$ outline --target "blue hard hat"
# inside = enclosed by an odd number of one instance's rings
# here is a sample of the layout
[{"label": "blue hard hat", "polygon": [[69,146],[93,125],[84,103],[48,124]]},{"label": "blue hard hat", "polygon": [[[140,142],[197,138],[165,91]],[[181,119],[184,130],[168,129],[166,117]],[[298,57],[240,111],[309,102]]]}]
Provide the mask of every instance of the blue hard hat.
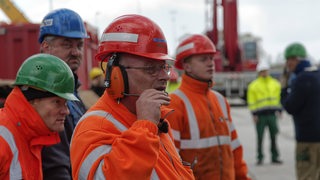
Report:
[{"label": "blue hard hat", "polygon": [[74,38],[89,38],[83,21],[79,14],[69,9],[64,8],[62,9],[58,9],[51,12],[45,16],[41,23],[39,36],[38,41],[41,43],[46,35],[52,35],[65,37]]}]

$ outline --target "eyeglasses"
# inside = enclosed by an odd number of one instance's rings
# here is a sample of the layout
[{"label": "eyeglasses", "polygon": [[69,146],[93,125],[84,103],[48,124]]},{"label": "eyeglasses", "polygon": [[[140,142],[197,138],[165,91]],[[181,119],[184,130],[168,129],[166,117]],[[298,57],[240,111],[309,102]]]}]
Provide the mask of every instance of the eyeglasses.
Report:
[{"label": "eyeglasses", "polygon": [[126,66],[123,68],[128,69],[141,69],[145,71],[149,74],[153,76],[158,76],[161,70],[165,71],[165,73],[169,75],[170,73],[171,66],[168,64],[163,64],[165,65],[157,66],[153,66],[137,67]]}]

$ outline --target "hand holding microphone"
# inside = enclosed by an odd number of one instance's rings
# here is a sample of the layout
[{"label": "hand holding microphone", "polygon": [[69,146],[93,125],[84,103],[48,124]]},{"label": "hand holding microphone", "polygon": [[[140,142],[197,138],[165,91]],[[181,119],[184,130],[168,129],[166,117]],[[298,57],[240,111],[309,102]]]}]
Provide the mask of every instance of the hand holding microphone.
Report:
[{"label": "hand holding microphone", "polygon": [[144,119],[149,120],[157,125],[158,125],[161,117],[160,109],[161,105],[169,105],[170,101],[170,98],[166,92],[157,90],[155,89],[148,89],[144,91],[143,91],[138,99],[136,103],[136,108],[137,118],[140,119]]}]

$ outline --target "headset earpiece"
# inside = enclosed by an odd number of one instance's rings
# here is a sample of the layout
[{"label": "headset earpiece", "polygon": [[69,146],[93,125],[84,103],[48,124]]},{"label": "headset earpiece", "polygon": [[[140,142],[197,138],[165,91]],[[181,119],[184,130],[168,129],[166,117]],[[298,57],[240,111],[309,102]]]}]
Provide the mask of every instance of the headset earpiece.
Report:
[{"label": "headset earpiece", "polygon": [[107,64],[107,69],[105,82],[107,93],[114,99],[124,98],[122,97],[125,95],[123,94],[128,92],[128,79],[127,74],[125,70],[125,68],[118,64],[118,59],[116,54],[115,54],[111,56]]}]

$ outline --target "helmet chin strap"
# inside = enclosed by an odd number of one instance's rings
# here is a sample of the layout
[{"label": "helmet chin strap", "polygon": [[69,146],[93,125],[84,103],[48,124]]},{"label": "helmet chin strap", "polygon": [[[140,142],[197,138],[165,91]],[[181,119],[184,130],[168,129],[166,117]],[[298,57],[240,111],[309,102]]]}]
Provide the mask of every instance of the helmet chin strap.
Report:
[{"label": "helmet chin strap", "polygon": [[135,94],[125,93],[124,91],[123,95],[128,96],[132,96],[139,97],[141,95],[139,94]]}]

